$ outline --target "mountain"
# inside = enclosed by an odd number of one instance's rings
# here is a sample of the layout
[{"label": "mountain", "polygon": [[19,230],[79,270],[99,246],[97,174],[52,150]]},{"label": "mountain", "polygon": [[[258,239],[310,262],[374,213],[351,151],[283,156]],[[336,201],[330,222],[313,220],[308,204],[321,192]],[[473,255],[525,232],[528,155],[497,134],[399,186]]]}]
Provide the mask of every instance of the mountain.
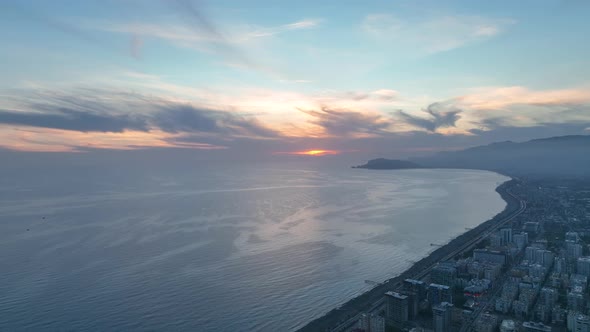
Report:
[{"label": "mountain", "polygon": [[413,161],[426,167],[437,168],[464,168],[490,170],[518,176],[550,176],[575,177],[590,177],[590,136],[586,135],[564,136],[539,139],[518,143],[507,141],[451,152],[442,152],[431,156],[411,159]]},{"label": "mountain", "polygon": [[381,158],[377,159],[369,160],[366,164],[354,167],[352,168],[376,169],[405,169],[420,168],[422,167],[412,161],[396,160]]}]

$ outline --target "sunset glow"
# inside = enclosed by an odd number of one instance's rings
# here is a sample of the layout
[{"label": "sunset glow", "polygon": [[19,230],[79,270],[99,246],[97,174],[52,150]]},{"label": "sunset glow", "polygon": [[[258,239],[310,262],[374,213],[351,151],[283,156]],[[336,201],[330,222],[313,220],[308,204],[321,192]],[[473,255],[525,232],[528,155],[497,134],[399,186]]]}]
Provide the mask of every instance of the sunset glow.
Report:
[{"label": "sunset glow", "polygon": [[[315,1],[281,2],[281,6],[269,6],[267,1],[148,0],[144,1],[79,1],[74,7],[70,1],[8,0],[1,30],[6,36],[0,63],[0,149],[34,152],[83,152],[93,150],[191,149],[200,155],[232,159],[238,156],[281,156],[372,155],[405,156],[427,150],[437,151],[507,140],[517,141],[555,135],[588,135],[590,124],[590,56],[584,40],[590,27],[584,11],[572,6],[545,5],[544,11],[524,4],[513,5],[483,4],[426,0],[427,5],[409,5],[412,1],[388,1],[352,2],[338,7],[338,13],[329,6],[316,6]],[[550,14],[558,7],[562,11],[558,18]],[[550,74],[539,75],[539,67]]]},{"label": "sunset glow", "polygon": [[318,156],[335,155],[340,154],[340,151],[332,150],[303,150],[305,151],[284,152],[278,152],[274,154],[276,154],[300,155],[309,156]]}]

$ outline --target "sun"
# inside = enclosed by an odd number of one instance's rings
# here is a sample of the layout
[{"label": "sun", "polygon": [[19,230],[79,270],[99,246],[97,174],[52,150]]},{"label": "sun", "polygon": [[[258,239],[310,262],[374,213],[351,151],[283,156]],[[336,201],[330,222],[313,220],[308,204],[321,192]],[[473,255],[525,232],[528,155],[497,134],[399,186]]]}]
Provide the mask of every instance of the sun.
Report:
[{"label": "sun", "polygon": [[336,154],[336,151],[324,150],[310,150],[306,151],[302,151],[302,154],[307,155],[315,156],[319,156],[331,154]]},{"label": "sun", "polygon": [[315,156],[317,157],[329,155],[336,155],[340,153],[340,151],[334,150],[313,149],[311,150],[296,151],[290,152],[277,152],[274,154],[287,154],[292,155],[311,156]]}]

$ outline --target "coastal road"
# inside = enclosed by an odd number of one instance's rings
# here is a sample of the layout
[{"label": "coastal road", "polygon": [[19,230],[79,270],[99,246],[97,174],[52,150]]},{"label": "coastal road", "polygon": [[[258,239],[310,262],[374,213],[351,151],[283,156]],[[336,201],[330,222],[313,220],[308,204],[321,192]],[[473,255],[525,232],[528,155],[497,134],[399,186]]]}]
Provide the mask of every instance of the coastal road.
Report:
[{"label": "coastal road", "polygon": [[[428,266],[420,272],[409,277],[415,279],[424,279],[439,262],[449,260],[458,255],[469,251],[474,248],[477,244],[524,212],[527,206],[525,201],[516,196],[507,188],[506,193],[515,199],[518,200],[520,205],[518,209],[510,215],[495,223],[487,229],[458,247],[458,248],[454,250]],[[362,313],[362,312],[353,316],[329,330],[335,332],[342,332],[353,327],[360,318]],[[371,304],[369,309],[364,312],[372,313],[380,310],[385,305],[385,299],[381,297],[381,299]],[[470,323],[474,322],[477,317],[481,312],[482,308],[475,312],[474,315]],[[394,289],[400,290],[402,284],[400,280],[394,285]],[[467,331],[462,329],[461,331]]]}]

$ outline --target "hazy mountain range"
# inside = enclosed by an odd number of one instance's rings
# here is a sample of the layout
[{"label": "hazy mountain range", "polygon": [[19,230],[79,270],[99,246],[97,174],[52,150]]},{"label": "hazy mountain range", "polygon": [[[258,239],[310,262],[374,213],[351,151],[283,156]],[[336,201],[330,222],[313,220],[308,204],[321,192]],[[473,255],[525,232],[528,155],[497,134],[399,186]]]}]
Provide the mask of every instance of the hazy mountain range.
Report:
[{"label": "hazy mountain range", "polygon": [[[586,135],[563,136],[532,140],[520,143],[508,141],[470,148],[464,150],[448,152],[442,152],[429,156],[409,159],[410,163],[415,163],[416,167],[441,168],[461,168],[490,170],[518,176],[541,176],[590,177],[590,136]],[[405,161],[394,161],[382,158],[373,160],[359,167],[374,169],[391,169],[406,168],[398,165],[411,165],[402,163]]]}]

